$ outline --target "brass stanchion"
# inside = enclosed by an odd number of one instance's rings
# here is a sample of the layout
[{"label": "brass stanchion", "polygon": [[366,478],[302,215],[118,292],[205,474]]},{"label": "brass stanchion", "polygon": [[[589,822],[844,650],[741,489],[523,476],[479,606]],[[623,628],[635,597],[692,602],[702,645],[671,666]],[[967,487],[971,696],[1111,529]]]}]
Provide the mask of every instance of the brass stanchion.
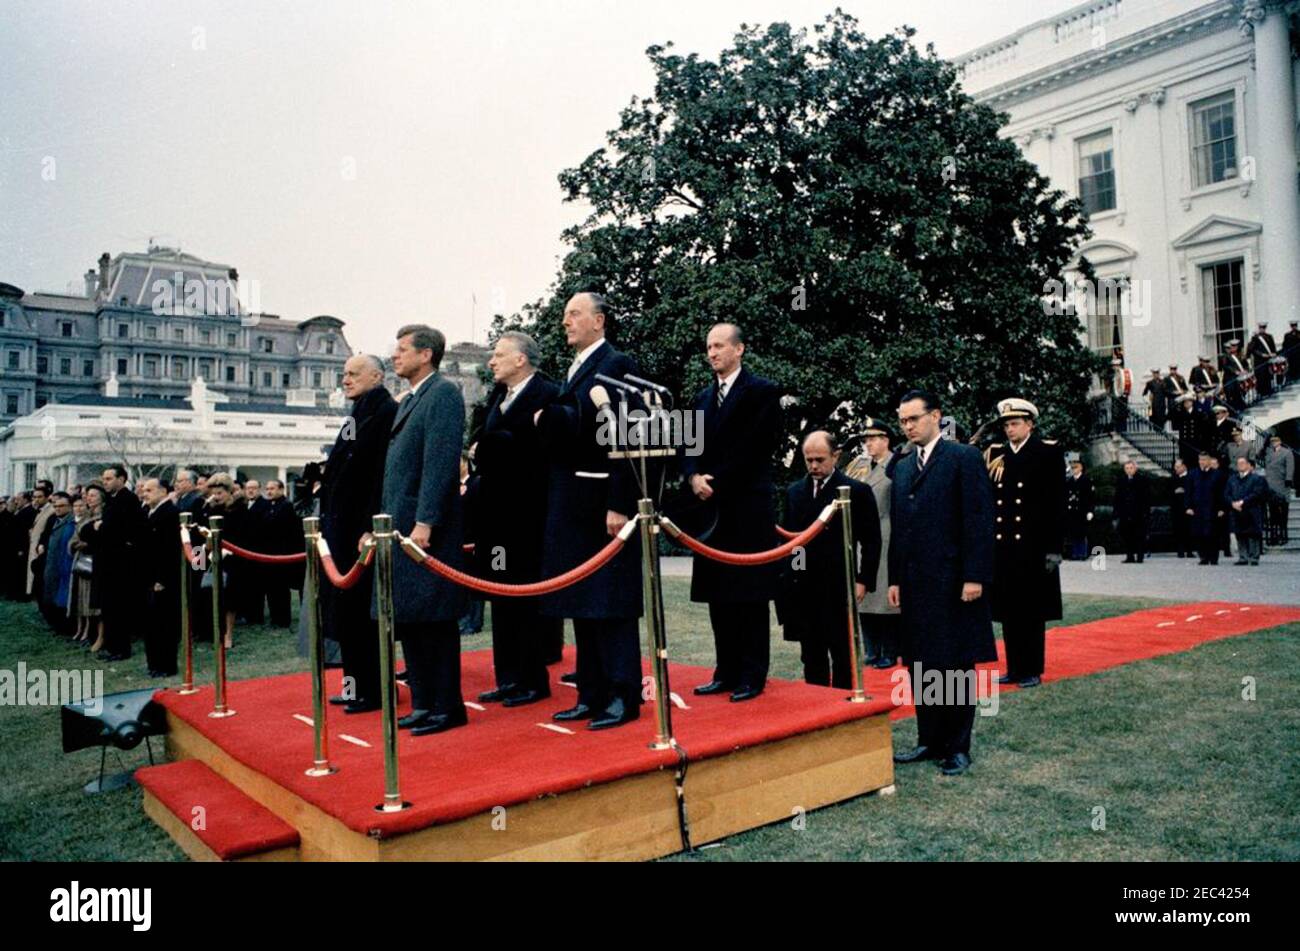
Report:
[{"label": "brass stanchion", "polygon": [[184,671],[183,682],[178,692],[183,695],[189,695],[197,692],[193,679],[193,628],[189,593],[189,589],[192,567],[185,553],[185,545],[190,543],[191,513],[186,512],[179,515],[179,519],[182,544],[180,550],[180,571],[179,588]]},{"label": "brass stanchion", "polygon": [[316,777],[329,776],[338,770],[329,763],[327,729],[327,710],[324,675],[324,649],[320,598],[319,517],[308,517],[303,519],[306,556],[302,609],[306,618],[309,655],[312,677],[312,696],[314,739],[314,764],[304,772],[307,776]]},{"label": "brass stanchion", "polygon": [[395,673],[395,630],[393,600],[393,546],[396,538],[390,514],[373,515],[372,532],[376,546],[375,571],[376,600],[380,657],[380,669],[384,743],[385,791],[383,802],[373,807],[380,812],[396,812],[410,807],[410,803],[403,802],[400,794],[397,743],[397,697]]},{"label": "brass stanchion", "polygon": [[656,736],[648,746],[652,749],[668,749],[674,746],[671,718],[671,699],[667,655],[663,598],[657,541],[658,525],[653,500],[643,497],[638,504],[641,535],[643,573],[643,598],[649,648],[655,685],[655,699],[657,722]]},{"label": "brass stanchion", "polygon": [[852,694],[847,698],[850,702],[861,703],[868,699],[863,690],[861,673],[859,646],[859,621],[855,591],[855,550],[852,532],[851,511],[851,487],[842,486],[837,490],[838,498],[834,501],[842,526],[844,568],[848,622],[846,631],[849,638],[849,658],[852,682]]},{"label": "brass stanchion", "polygon": [[226,697],[226,659],[222,605],[222,579],[221,568],[222,558],[221,539],[223,516],[212,516],[209,521],[209,570],[212,575],[212,603],[215,664],[214,669],[214,709],[207,715],[214,718],[234,716],[236,712],[228,707]]}]

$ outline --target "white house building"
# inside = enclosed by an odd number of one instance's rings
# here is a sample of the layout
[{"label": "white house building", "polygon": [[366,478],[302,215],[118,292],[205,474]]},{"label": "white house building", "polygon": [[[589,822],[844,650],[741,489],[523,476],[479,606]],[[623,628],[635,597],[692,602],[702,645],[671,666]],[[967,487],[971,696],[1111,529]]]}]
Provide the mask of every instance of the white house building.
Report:
[{"label": "white house building", "polygon": [[[1300,3],[1271,0],[1095,0],[1039,22],[955,59],[965,89],[977,100],[1009,115],[1004,131],[1056,186],[1083,200],[1095,236],[1081,248],[1100,279],[1113,278],[1127,288],[1113,307],[1103,297],[1086,319],[1089,344],[1104,354],[1121,345],[1134,381],[1134,399],[1151,368],[1177,363],[1186,375],[1200,354],[1216,359],[1227,339],[1247,340],[1263,321],[1279,343],[1291,320],[1300,319],[1300,191],[1297,187]],[[1256,408],[1269,426],[1300,413],[1300,400],[1293,393]]]},{"label": "white house building", "polygon": [[224,471],[262,480],[293,478],[307,462],[319,461],[338,434],[346,416],[345,402],[323,410],[313,404],[235,402],[207,388],[200,378],[192,382],[188,400],[170,400],[116,395],[115,380],[109,380],[106,393],[72,397],[60,403],[50,403],[0,429],[0,496],[32,487],[38,478],[49,478],[59,489],[96,480],[107,463],[124,461],[137,473],[156,466],[197,467],[201,472]]}]

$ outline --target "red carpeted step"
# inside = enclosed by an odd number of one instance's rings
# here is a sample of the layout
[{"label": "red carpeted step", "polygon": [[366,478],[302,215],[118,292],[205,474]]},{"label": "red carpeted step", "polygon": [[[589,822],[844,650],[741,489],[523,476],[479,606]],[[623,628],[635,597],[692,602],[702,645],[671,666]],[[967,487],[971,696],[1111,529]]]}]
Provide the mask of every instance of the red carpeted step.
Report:
[{"label": "red carpeted step", "polygon": [[141,768],[135,774],[140,785],[222,861],[231,861],[279,849],[294,848],[299,844],[299,833],[291,826],[249,797],[199,760],[189,759],[171,763]]}]

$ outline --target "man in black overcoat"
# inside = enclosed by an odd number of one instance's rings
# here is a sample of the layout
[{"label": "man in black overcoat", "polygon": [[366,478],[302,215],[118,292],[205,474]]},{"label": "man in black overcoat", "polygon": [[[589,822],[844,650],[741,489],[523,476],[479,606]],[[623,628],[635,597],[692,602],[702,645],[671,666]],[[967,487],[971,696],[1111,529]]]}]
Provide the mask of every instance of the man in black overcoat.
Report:
[{"label": "man in black overcoat", "polygon": [[1006,658],[1006,673],[998,682],[1028,687],[1040,684],[1045,662],[1045,622],[1063,617],[1059,567],[1062,560],[1066,490],[1063,453],[1055,440],[1043,439],[1035,430],[1039,410],[1028,400],[1013,398],[1001,401],[997,408],[1008,441],[991,445],[984,455],[995,497],[995,566],[992,600],[993,618],[1001,622]]},{"label": "man in black overcoat", "polygon": [[[352,402],[351,411],[335,441],[322,474],[320,494],[321,531],[339,571],[348,572],[357,560],[359,539],[372,529],[372,517],[380,512],[384,466],[388,442],[398,405],[384,385],[384,364],[372,354],[354,354],[345,362],[342,383],[344,393]],[[372,618],[370,609],[374,570],[372,566],[353,589],[340,590],[323,578],[320,592],[325,629],[340,646],[344,673],[344,692],[330,699],[349,713],[361,713],[381,707],[377,621]],[[395,560],[405,557],[395,552]]]},{"label": "man in black overcoat", "polygon": [[102,660],[117,661],[131,656],[131,634],[140,620],[143,586],[136,560],[140,549],[140,536],[144,520],[144,511],[135,493],[126,488],[127,474],[123,466],[114,464],[101,473],[105,496],[102,521],[95,558],[99,588],[104,647],[97,656]]},{"label": "man in black overcoat", "polygon": [[143,481],[142,492],[145,502],[145,520],[142,528],[140,558],[144,576],[145,599],[144,637],[147,669],[150,677],[166,677],[177,674],[177,652],[180,636],[180,600],[179,587],[182,582],[179,518],[175,505],[168,499],[169,489],[155,477]]},{"label": "man in black overcoat", "polygon": [[[971,446],[940,438],[940,404],[932,394],[914,390],[904,395],[898,409],[901,428],[914,448],[900,459],[893,472],[889,557],[889,602],[901,608],[904,662],[910,675],[917,716],[918,746],[894,757],[900,764],[934,758],[946,775],[959,775],[970,766],[970,746],[977,698],[975,664],[997,660],[988,593],[994,574],[994,496],[981,453]],[[928,702],[939,693],[939,702]]]},{"label": "man in black overcoat", "polygon": [[[270,554],[293,554],[303,550],[305,541],[302,520],[285,494],[284,484],[277,479],[269,479],[266,484],[265,508],[263,512],[263,525],[264,551]],[[300,563],[269,566],[265,574],[265,597],[271,626],[287,628],[291,625],[291,589],[300,590],[303,583],[304,565]]]},{"label": "man in black overcoat", "polygon": [[[799,641],[806,683],[848,690],[852,685],[848,593],[845,589],[843,533],[838,517],[783,565],[781,615],[785,639]],[[851,489],[850,508],[855,560],[853,606],[875,587],[881,553],[880,521],[873,490],[864,483],[848,478],[837,466],[840,455],[827,431],[814,431],[806,437],[801,448],[808,475],[787,487],[782,527],[797,532],[804,530],[837,498],[840,487],[847,486]]]},{"label": "man in black overcoat", "polygon": [[[604,430],[591,396],[599,374],[620,380],[627,374],[639,375],[636,363],[605,340],[610,308],[600,294],[582,291],[567,301],[563,319],[567,342],[576,352],[556,400],[534,415],[549,458],[546,539],[541,573],[547,579],[576,567],[603,548],[636,515],[639,492],[631,462],[609,459],[610,444],[597,436]],[[590,720],[589,729],[613,728],[638,718],[641,698],[641,670],[637,622],[643,611],[640,544],[630,540],[611,562],[586,579],[542,598],[541,613],[552,617],[573,619],[577,652],[577,704],[553,716],[560,721]]]},{"label": "man in black overcoat", "polygon": [[[703,434],[697,447],[685,447],[681,469],[695,498],[714,507],[717,522],[708,540],[711,546],[731,552],[755,552],[769,549],[779,542],[773,530],[776,518],[771,471],[773,457],[783,434],[779,390],[775,383],[755,375],[741,365],[745,346],[740,328],[730,322],[713,325],[706,338],[706,352],[714,380],[697,395],[693,407],[697,419],[703,418]],[[691,601],[707,603],[715,645],[716,666],[711,681],[694,689],[697,695],[728,693],[735,703],[759,696],[766,683],[770,654],[770,602],[780,570],[777,563],[761,566],[730,566],[695,554],[691,580]]]},{"label": "man in black overcoat", "polygon": [[1150,515],[1149,486],[1147,478],[1138,469],[1136,462],[1129,460],[1123,464],[1123,474],[1116,480],[1113,512],[1125,549],[1124,563],[1140,563],[1144,561]]},{"label": "man in black overcoat", "polygon": [[1078,458],[1071,462],[1071,471],[1066,480],[1066,540],[1070,560],[1086,560],[1089,552],[1088,534],[1089,524],[1094,516],[1094,493],[1090,477],[1086,473],[1084,463]]},{"label": "man in black overcoat", "polygon": [[[540,581],[546,517],[547,469],[545,450],[533,416],[558,396],[559,386],[535,368],[541,357],[537,342],[527,334],[511,330],[499,336],[488,364],[495,381],[482,425],[471,439],[478,476],[473,533],[475,569],[479,576],[504,583],[519,584]],[[563,619],[540,617],[537,597],[492,597],[491,622],[496,687],[478,696],[481,702],[500,702],[509,707],[530,704],[550,696],[546,663],[553,648],[553,630]]]},{"label": "man in black overcoat", "polygon": [[1216,469],[1214,457],[1209,450],[1202,450],[1199,455],[1197,468],[1190,471],[1187,477],[1184,502],[1186,518],[1199,559],[1198,565],[1217,565],[1219,561],[1219,537],[1222,525],[1226,520],[1226,504],[1223,497],[1223,479],[1221,470]]}]

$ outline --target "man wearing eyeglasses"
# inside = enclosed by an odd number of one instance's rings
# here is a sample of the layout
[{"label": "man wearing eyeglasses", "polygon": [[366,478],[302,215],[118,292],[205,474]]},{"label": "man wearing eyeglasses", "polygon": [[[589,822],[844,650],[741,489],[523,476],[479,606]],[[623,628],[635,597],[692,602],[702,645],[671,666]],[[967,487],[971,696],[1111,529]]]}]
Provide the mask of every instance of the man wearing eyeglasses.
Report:
[{"label": "man wearing eyeglasses", "polygon": [[917,747],[894,756],[897,763],[937,760],[944,775],[959,775],[969,768],[976,693],[975,664],[997,660],[988,595],[994,568],[994,509],[992,489],[981,453],[972,446],[941,438],[939,401],[930,393],[913,389],[902,398],[898,412],[900,425],[913,450],[900,459],[892,475],[888,601],[900,610],[904,661],[912,681],[918,732]]}]

